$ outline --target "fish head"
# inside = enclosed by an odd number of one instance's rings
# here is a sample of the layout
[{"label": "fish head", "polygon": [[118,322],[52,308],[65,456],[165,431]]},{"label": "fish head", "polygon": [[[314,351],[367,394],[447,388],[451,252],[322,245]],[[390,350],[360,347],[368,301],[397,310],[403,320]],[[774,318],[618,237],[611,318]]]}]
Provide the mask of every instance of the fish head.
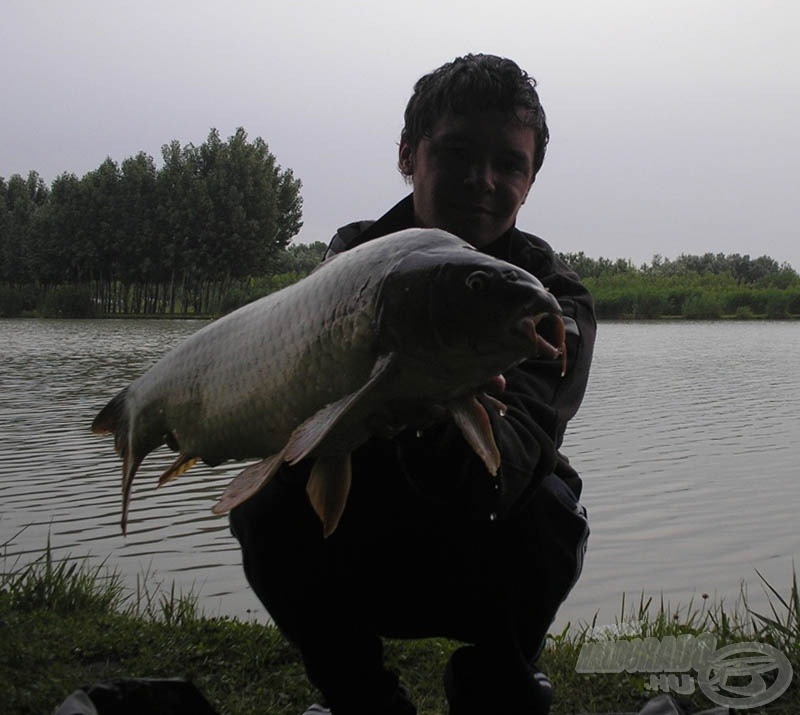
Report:
[{"label": "fish head", "polygon": [[562,355],[564,338],[560,304],[535,276],[519,267],[480,252],[461,239],[442,241],[434,240],[441,231],[431,231],[432,244],[406,256],[386,277],[379,296],[380,331],[396,353],[415,349],[419,360],[445,360],[451,365],[475,365],[478,372],[499,373],[529,357],[556,358]]}]

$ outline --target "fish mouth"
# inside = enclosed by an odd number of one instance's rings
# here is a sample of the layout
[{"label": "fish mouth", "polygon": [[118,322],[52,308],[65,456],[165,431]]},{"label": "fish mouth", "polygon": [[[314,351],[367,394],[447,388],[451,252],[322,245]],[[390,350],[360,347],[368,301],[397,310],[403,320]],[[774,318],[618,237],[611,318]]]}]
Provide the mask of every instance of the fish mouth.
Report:
[{"label": "fish mouth", "polygon": [[534,356],[538,358],[552,359],[561,358],[561,377],[566,374],[567,355],[565,338],[566,334],[564,322],[561,316],[555,313],[543,312],[533,315],[524,315],[517,322],[517,328],[534,346],[535,352]]}]

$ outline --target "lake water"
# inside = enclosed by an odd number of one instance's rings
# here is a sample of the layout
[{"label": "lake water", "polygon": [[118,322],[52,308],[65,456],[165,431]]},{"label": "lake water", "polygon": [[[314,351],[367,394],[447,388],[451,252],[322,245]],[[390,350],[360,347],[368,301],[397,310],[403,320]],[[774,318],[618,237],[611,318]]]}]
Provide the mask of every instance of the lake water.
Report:
[{"label": "lake water", "polygon": [[[592,533],[583,576],[564,606],[556,625],[598,618],[598,624],[611,624],[618,616],[623,592],[630,604],[644,595],[667,599],[673,606],[700,605],[703,592],[732,605],[746,583],[750,602],[762,608],[766,602],[756,569],[786,595],[800,544],[796,510],[800,503],[800,323],[794,322],[601,323],[590,386],[580,414],[569,428],[564,450],[585,479],[583,501],[589,510]],[[223,518],[212,516],[210,508],[239,466],[197,467],[173,484],[155,490],[157,475],[172,458],[166,451],[151,454],[137,476],[127,538],[120,535],[120,466],[110,439],[92,435],[88,427],[99,408],[169,348],[203,324],[195,321],[135,320],[72,321],[1,320],[0,337],[0,545],[4,544],[6,570],[38,556],[49,538],[55,553],[106,562],[134,586],[138,577],[197,594],[204,612],[262,620],[269,618],[244,582],[237,546]]]}]

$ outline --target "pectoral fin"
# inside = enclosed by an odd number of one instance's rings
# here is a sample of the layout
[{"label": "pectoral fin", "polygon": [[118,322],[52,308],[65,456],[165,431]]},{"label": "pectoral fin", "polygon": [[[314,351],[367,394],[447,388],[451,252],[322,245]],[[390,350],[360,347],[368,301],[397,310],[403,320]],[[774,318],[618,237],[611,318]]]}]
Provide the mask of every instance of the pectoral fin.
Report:
[{"label": "pectoral fin", "polygon": [[500,466],[501,458],[494,436],[490,420],[487,411],[473,395],[449,404],[447,408],[467,442],[481,459],[491,474],[496,476]]},{"label": "pectoral fin", "polygon": [[283,451],[248,466],[229,483],[222,496],[212,508],[212,512],[216,514],[224,514],[245,501],[264,487],[276,472],[284,461],[284,455]]},{"label": "pectoral fin", "polygon": [[373,367],[369,380],[356,391],[321,409],[295,429],[290,438],[285,449],[285,458],[289,463],[294,464],[311,454],[351,412],[391,374],[391,368],[393,361],[393,355],[389,354],[378,359]]},{"label": "pectoral fin", "polygon": [[307,483],[306,490],[312,506],[322,522],[324,539],[333,533],[337,527],[346,505],[351,483],[351,462],[350,453],[316,459]]}]

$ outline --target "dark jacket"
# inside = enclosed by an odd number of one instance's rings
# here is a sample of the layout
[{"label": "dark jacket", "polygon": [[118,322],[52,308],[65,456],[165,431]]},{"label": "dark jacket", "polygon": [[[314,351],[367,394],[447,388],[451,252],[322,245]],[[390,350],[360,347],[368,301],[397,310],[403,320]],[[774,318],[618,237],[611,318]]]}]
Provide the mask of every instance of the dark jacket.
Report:
[{"label": "dark jacket", "polygon": [[[391,446],[384,440],[371,440],[354,463],[354,478],[357,464],[378,467],[393,457],[399,461],[407,479],[424,498],[477,519],[510,518],[525,505],[545,475],[552,472],[561,477],[579,498],[582,481],[559,451],[567,423],[577,412],[586,388],[595,339],[596,325],[592,297],[578,278],[542,239],[513,228],[483,251],[514,264],[535,275],[560,302],[567,330],[567,374],[561,378],[561,360],[529,360],[505,373],[506,389],[499,397],[509,408],[505,416],[500,418],[495,409],[487,408],[501,457],[501,468],[497,479],[491,476],[452,423],[443,423],[423,431],[407,430],[396,437]],[[354,222],[339,229],[329,244],[326,258],[380,236],[414,226],[413,197],[409,195],[378,220]]]}]

